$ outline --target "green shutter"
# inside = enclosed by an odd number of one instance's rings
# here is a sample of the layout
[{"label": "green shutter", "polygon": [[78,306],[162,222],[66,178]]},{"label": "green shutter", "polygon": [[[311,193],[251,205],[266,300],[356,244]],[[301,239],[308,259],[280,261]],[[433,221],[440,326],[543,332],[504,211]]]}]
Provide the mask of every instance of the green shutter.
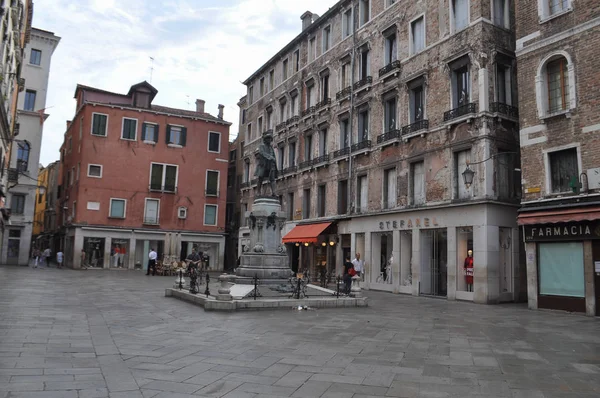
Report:
[{"label": "green shutter", "polygon": [[148,124],[144,123],[143,122],[142,127],[141,140],[144,141],[146,140],[146,129],[147,125]]},{"label": "green shutter", "polygon": [[157,143],[158,143],[159,131],[159,126],[157,123],[155,126],[155,137],[154,142]]},{"label": "green shutter", "polygon": [[181,129],[181,136],[180,143],[181,141],[181,146],[186,146],[186,142],[187,128],[183,127]]},{"label": "green shutter", "polygon": [[170,142],[170,134],[171,126],[169,125],[167,125],[166,130],[166,143],[169,144]]}]

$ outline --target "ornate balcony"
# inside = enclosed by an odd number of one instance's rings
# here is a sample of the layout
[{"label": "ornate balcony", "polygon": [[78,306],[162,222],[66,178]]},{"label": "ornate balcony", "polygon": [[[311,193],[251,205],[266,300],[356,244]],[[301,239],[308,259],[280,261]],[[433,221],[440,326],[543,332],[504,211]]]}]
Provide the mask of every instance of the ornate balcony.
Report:
[{"label": "ornate balcony", "polygon": [[356,90],[361,88],[367,85],[372,83],[372,77],[370,76],[368,76],[354,83],[354,89]]},{"label": "ornate balcony", "polygon": [[286,175],[294,173],[297,171],[298,167],[294,165],[295,166],[290,166],[284,169],[279,173],[282,173],[284,175]]},{"label": "ornate balcony", "polygon": [[356,152],[365,149],[371,148],[371,140],[364,140],[362,141],[352,145],[351,150],[351,152]]},{"label": "ornate balcony", "polygon": [[379,77],[381,77],[385,75],[394,70],[402,68],[401,67],[401,63],[398,59],[385,66],[379,70]]},{"label": "ornate balcony", "polygon": [[312,158],[311,160],[307,160],[299,163],[298,165],[298,169],[303,169],[308,168],[312,166]]},{"label": "ornate balcony", "polygon": [[280,131],[286,128],[287,125],[286,122],[282,122],[282,123],[277,124],[275,130],[279,132]]},{"label": "ornate balcony", "polygon": [[347,97],[351,94],[352,90],[352,88],[353,87],[349,86],[340,91],[336,94],[336,100],[338,100],[338,101]]},{"label": "ornate balcony", "polygon": [[315,110],[328,106],[331,104],[331,99],[329,98],[327,98],[322,101],[316,104],[314,108],[315,108]]},{"label": "ornate balcony", "polygon": [[444,113],[443,121],[449,121],[460,117],[466,115],[478,112],[477,109],[476,103],[469,103],[462,106],[453,109]]},{"label": "ornate balcony", "polygon": [[302,111],[301,116],[304,117],[308,116],[309,115],[314,113],[315,111],[315,106],[312,106]]},{"label": "ornate balcony", "polygon": [[427,119],[423,119],[406,126],[403,126],[402,129],[401,135],[406,135],[414,133],[429,128],[429,123]]},{"label": "ornate balcony", "polygon": [[242,184],[241,182],[240,188],[242,189],[249,188],[250,186],[250,182],[243,182]]},{"label": "ornate balcony", "polygon": [[285,124],[288,126],[298,123],[300,119],[299,116],[294,116],[286,120]]},{"label": "ornate balcony", "polygon": [[395,139],[399,138],[400,136],[401,131],[397,129],[395,129],[387,132],[377,137],[377,144],[379,144]]},{"label": "ornate balcony", "polygon": [[8,182],[15,183],[17,183],[19,174],[18,169],[14,168],[10,168],[9,170],[8,168]]},{"label": "ornate balcony", "polygon": [[313,159],[312,161],[312,165],[315,166],[322,163],[326,163],[329,162],[329,154],[326,154],[322,155]]},{"label": "ornate balcony", "polygon": [[496,113],[505,115],[510,117],[517,118],[519,117],[518,108],[504,103],[498,102],[492,102],[490,105],[490,110],[492,113]]},{"label": "ornate balcony", "polygon": [[350,147],[347,147],[340,149],[333,152],[333,158],[335,158],[349,155],[350,151]]}]

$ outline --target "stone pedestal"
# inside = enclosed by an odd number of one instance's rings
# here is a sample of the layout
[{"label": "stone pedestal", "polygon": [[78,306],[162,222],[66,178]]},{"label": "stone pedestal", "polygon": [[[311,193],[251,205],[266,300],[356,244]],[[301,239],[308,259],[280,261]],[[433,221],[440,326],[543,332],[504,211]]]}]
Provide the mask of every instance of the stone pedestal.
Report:
[{"label": "stone pedestal", "polygon": [[256,276],[260,279],[260,284],[274,284],[283,283],[292,275],[285,246],[281,240],[281,231],[286,220],[285,213],[281,211],[281,205],[277,197],[257,197],[254,202],[251,210],[245,214],[250,228],[250,244],[245,247],[245,252],[241,254],[240,264],[236,271],[236,283],[248,284],[253,283],[252,279]]}]

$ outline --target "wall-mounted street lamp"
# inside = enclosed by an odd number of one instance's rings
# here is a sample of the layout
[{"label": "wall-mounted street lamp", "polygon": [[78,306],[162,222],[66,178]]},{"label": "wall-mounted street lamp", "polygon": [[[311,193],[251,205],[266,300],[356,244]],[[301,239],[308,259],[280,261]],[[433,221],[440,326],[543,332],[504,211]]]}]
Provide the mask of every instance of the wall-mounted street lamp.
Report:
[{"label": "wall-mounted street lamp", "polygon": [[[488,158],[478,162],[467,162],[466,168],[462,173],[464,185],[468,190],[472,184],[474,179],[475,171],[470,168],[470,165],[474,165],[483,163],[500,155],[509,154],[518,154],[518,152],[500,152],[493,155]],[[521,170],[515,167],[514,171],[519,171]]]}]

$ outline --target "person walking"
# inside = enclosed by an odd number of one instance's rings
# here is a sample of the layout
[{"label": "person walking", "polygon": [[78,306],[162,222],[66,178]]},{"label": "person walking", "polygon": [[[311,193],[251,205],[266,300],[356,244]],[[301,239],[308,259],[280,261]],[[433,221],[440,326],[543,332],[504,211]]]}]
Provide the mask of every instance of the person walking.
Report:
[{"label": "person walking", "polygon": [[361,257],[360,253],[357,252],[354,260],[352,260],[353,267],[356,273],[356,275],[361,276],[363,272],[364,268],[364,263],[361,259],[360,257]]},{"label": "person walking", "polygon": [[350,261],[350,257],[348,256],[344,264],[344,273],[343,277],[344,283],[344,291],[346,294],[350,294],[352,281],[352,275],[353,277],[356,273],[353,267],[353,263]]},{"label": "person walking", "polygon": [[34,264],[34,268],[38,268],[38,267],[40,260],[40,256],[41,254],[39,249],[37,248],[35,248],[33,252]]},{"label": "person walking", "polygon": [[49,262],[49,261],[51,254],[51,250],[48,248],[46,248],[43,253],[43,257],[45,265],[45,266],[49,268],[50,267]]},{"label": "person walking", "polygon": [[63,264],[64,255],[62,251],[59,250],[56,255],[57,263],[57,268],[62,268]]},{"label": "person walking", "polygon": [[152,275],[155,276],[156,274],[156,268],[157,254],[153,247],[149,253],[148,260],[147,276],[148,275],[150,274],[150,269],[152,269]]}]

